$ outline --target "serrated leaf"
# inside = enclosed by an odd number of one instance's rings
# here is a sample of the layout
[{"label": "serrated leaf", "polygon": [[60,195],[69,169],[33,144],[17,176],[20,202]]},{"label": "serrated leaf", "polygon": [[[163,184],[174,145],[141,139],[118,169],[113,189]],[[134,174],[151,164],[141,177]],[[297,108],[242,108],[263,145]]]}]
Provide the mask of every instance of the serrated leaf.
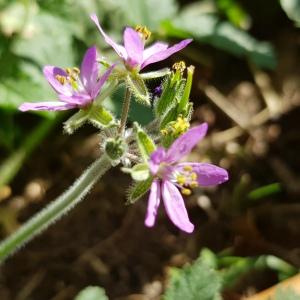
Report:
[{"label": "serrated leaf", "polygon": [[99,287],[93,286],[89,286],[84,289],[76,296],[74,300],[109,300],[108,297],[107,297],[104,289]]},{"label": "serrated leaf", "polygon": [[181,299],[190,300],[213,300],[218,298],[221,288],[221,279],[217,272],[211,268],[200,259],[197,259],[192,265],[185,267],[181,270],[177,269],[171,273],[171,276],[168,287],[163,297],[164,300],[183,300]]},{"label": "serrated leaf", "polygon": [[132,75],[128,75],[126,79],[126,84],[133,94],[137,102],[147,106],[150,106],[150,96],[147,88],[142,78],[137,74],[130,74]]},{"label": "serrated leaf", "polygon": [[193,36],[198,41],[210,44],[215,47],[226,51],[240,57],[245,55],[253,62],[259,66],[272,69],[276,66],[276,58],[272,46],[266,42],[260,42],[254,38],[245,31],[239,29],[226,21],[221,21],[216,14],[203,14],[203,12],[197,9],[198,4],[194,3],[187,6],[178,17],[174,18],[171,22],[166,22],[162,25],[169,36],[176,36],[182,38]]},{"label": "serrated leaf", "polygon": [[131,188],[129,189],[128,196],[127,204],[132,204],[136,202],[138,200],[150,189],[153,179],[154,178],[150,177],[146,180],[141,182],[137,182],[133,184]]},{"label": "serrated leaf", "polygon": [[144,161],[148,161],[149,158],[151,154],[155,149],[156,147],[154,142],[150,136],[135,122],[134,124],[134,128],[136,136],[137,144],[138,144],[139,150],[144,160]]}]

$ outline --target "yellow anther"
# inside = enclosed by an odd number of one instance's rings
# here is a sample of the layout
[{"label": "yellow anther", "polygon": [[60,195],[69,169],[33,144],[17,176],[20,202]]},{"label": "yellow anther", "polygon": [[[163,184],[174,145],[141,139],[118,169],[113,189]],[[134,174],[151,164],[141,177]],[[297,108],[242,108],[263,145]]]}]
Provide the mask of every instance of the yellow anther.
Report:
[{"label": "yellow anther", "polygon": [[80,74],[80,69],[76,67],[73,68],[73,73],[78,74],[76,75]]},{"label": "yellow anther", "polygon": [[182,194],[187,196],[191,195],[191,190],[187,188],[183,188],[181,191]]},{"label": "yellow anther", "polygon": [[162,135],[166,136],[168,134],[168,130],[167,129],[163,129],[160,131]]},{"label": "yellow anther", "polygon": [[193,181],[197,180],[197,176],[198,177],[196,173],[194,171],[191,175],[191,178]]},{"label": "yellow anther", "polygon": [[174,63],[172,67],[174,69],[172,70],[179,71],[181,73],[183,73],[186,68],[186,65],[184,61],[180,61],[175,63]]},{"label": "yellow anther", "polygon": [[73,74],[72,73],[72,69],[68,67],[68,68],[65,69],[66,73],[69,75]]},{"label": "yellow anther", "polygon": [[186,165],[183,167],[184,171],[191,172],[193,170],[192,166],[188,165]]},{"label": "yellow anther", "polygon": [[192,188],[195,188],[199,186],[198,182],[194,181],[193,181],[188,185]]},{"label": "yellow anther", "polygon": [[186,178],[182,175],[177,175],[176,178],[177,183],[181,185],[184,185],[186,182]]},{"label": "yellow anther", "polygon": [[150,32],[146,26],[137,25],[135,28],[135,32],[136,31],[140,34],[144,41],[148,40],[149,39],[151,35],[151,30]]},{"label": "yellow anther", "polygon": [[65,76],[57,75],[55,76],[56,80],[60,82],[60,84],[64,85],[65,84],[67,80]]}]

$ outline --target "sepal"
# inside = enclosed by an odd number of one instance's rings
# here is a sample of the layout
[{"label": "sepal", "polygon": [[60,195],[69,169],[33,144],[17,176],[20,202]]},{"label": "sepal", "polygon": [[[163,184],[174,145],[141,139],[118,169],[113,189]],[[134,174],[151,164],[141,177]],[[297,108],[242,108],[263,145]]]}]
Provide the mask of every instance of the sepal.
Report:
[{"label": "sepal", "polygon": [[127,150],[127,145],[123,139],[119,137],[115,137],[117,138],[107,138],[104,145],[104,151],[111,161],[112,165],[115,166],[119,163],[124,156]]},{"label": "sepal", "polygon": [[138,181],[143,181],[147,180],[150,176],[150,172],[148,164],[144,163],[139,163],[141,164],[137,164],[131,168],[122,168],[121,170],[126,173],[130,174],[133,180]]},{"label": "sepal", "polygon": [[155,144],[151,137],[135,122],[134,125],[134,130],[136,137],[136,139],[140,153],[144,161],[148,161],[150,155],[156,148]]},{"label": "sepal", "polygon": [[147,180],[134,183],[129,189],[128,194],[128,198],[126,204],[132,204],[139,200],[150,188],[153,181],[153,177],[149,177]]},{"label": "sepal", "polygon": [[143,80],[139,74],[131,73],[129,74],[128,74],[126,78],[126,82],[127,86],[133,94],[137,102],[138,102],[149,107],[151,103],[150,100],[150,95],[146,86]]}]

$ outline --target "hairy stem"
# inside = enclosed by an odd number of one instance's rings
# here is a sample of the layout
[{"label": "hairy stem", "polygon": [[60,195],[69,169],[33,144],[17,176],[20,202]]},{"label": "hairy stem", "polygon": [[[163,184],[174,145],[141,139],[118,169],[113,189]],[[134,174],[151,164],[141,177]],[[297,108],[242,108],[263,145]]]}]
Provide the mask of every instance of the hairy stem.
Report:
[{"label": "hairy stem", "polygon": [[121,117],[121,121],[119,129],[119,132],[122,136],[124,133],[127,121],[130,105],[131,98],[131,94],[132,94],[129,88],[126,88],[124,100],[123,104]]},{"label": "hairy stem", "polygon": [[38,213],[30,219],[15,232],[0,244],[0,262],[2,262],[10,255],[37,235],[44,231],[50,225],[59,219],[83,199],[86,194],[90,191],[93,186],[100,178],[111,166],[110,161],[104,154],[102,157],[97,160],[87,169],[84,172],[74,183],[68,190],[45,207],[42,211]]}]

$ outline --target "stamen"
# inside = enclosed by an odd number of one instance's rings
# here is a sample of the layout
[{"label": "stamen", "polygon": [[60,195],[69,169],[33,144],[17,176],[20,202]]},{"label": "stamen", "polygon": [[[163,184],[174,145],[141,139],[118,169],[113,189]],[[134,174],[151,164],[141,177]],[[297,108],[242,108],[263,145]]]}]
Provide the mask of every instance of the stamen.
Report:
[{"label": "stamen", "polygon": [[65,76],[57,75],[55,77],[57,81],[59,81],[61,85],[63,85],[67,82],[67,78]]},{"label": "stamen", "polygon": [[72,73],[72,69],[68,67],[68,68],[65,69],[66,73],[70,76]]},{"label": "stamen", "polygon": [[184,185],[186,182],[186,178],[182,175],[177,175],[176,180],[177,181],[179,185]]},{"label": "stamen", "polygon": [[193,172],[192,174],[191,172],[191,178],[193,181],[197,180],[197,176],[198,178],[197,173]]},{"label": "stamen", "polygon": [[191,195],[191,190],[187,188],[183,188],[181,191],[182,194],[187,196]]},{"label": "stamen", "polygon": [[194,181],[193,181],[188,185],[192,188],[195,188],[199,186],[198,182]]},{"label": "stamen", "polygon": [[78,75],[79,73],[80,75],[80,69],[76,67],[74,67],[73,70],[74,73]]},{"label": "stamen", "polygon": [[186,171],[191,172],[193,170],[192,166],[188,165],[185,165],[183,169],[185,170],[183,171]]},{"label": "stamen", "polygon": [[135,32],[136,30],[141,36],[144,41],[148,40],[149,39],[151,35],[151,30],[150,32],[146,26],[137,25],[135,28]]},{"label": "stamen", "polygon": [[180,115],[179,115],[176,121],[172,121],[169,123],[168,123],[166,127],[160,131],[162,135],[167,136],[165,135],[170,135],[175,138],[179,137],[182,134],[187,131],[190,125],[186,118],[184,118]]},{"label": "stamen", "polygon": [[181,61],[174,63],[172,67],[174,69],[172,70],[178,71],[182,74],[186,68],[186,65],[184,61]]}]

